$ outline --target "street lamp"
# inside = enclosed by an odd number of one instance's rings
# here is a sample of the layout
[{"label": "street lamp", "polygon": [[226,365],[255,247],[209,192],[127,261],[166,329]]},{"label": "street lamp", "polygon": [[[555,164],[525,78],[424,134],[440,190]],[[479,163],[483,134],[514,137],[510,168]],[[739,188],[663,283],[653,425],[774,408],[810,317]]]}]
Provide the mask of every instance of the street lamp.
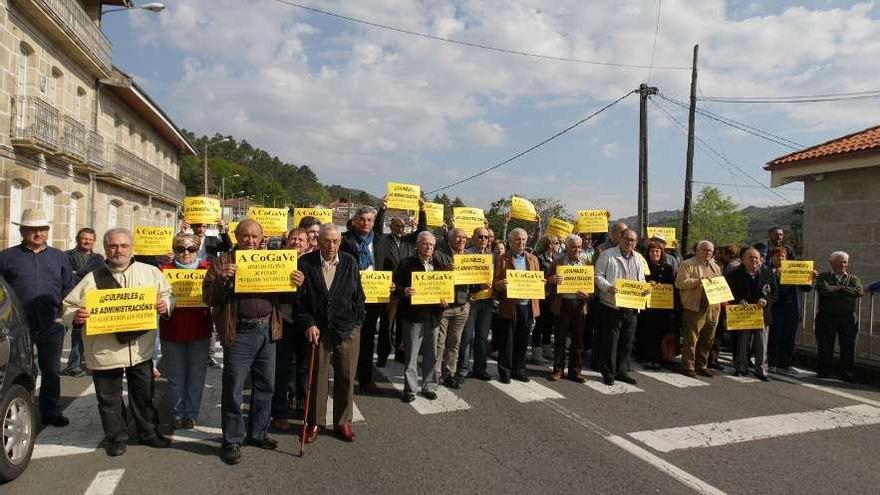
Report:
[{"label": "street lamp", "polygon": [[241,175],[237,173],[230,176],[226,176],[221,178],[221,182],[220,199],[224,199],[225,189],[225,180],[229,178],[237,178]]},{"label": "street lamp", "polygon": [[208,148],[213,145],[233,140],[229,137],[225,137],[212,141],[206,140],[204,144],[204,174],[203,178],[204,182],[204,195],[207,196],[208,194]]},{"label": "street lamp", "polygon": [[161,3],[157,2],[152,2],[141,5],[134,5],[131,7],[124,7],[103,11],[102,14],[105,14],[114,12],[136,10],[143,10],[150,11],[155,13],[159,13],[165,9],[165,5]]}]

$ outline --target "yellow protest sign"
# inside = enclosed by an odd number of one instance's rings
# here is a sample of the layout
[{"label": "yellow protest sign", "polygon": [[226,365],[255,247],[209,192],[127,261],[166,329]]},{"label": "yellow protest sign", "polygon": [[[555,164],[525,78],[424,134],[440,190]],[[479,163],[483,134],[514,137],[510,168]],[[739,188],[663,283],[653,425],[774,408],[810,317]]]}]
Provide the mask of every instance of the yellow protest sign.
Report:
[{"label": "yellow protest sign", "polygon": [[362,270],[360,273],[360,278],[365,297],[365,303],[387,303],[390,299],[390,289],[392,282],[392,271],[382,271]]},{"label": "yellow protest sign", "polygon": [[428,272],[412,272],[411,285],[413,292],[411,299],[411,304],[415,305],[432,304],[439,304],[442,302],[453,303],[455,298],[454,289],[454,273],[450,271],[432,271]]},{"label": "yellow protest sign", "polygon": [[484,211],[478,208],[462,207],[453,207],[454,227],[463,229],[468,236],[472,236],[474,229],[478,228],[485,227],[485,220]]},{"label": "yellow protest sign", "polygon": [[510,216],[514,219],[519,219],[529,221],[537,221],[539,218],[535,206],[529,200],[515,196],[511,196]]},{"label": "yellow protest sign", "polygon": [[506,292],[508,298],[513,299],[545,299],[545,282],[544,273],[540,271],[518,270],[506,270],[507,287]]},{"label": "yellow protest sign", "polygon": [[576,228],[578,233],[599,233],[608,232],[609,214],[607,210],[581,210],[577,212]]},{"label": "yellow protest sign", "polygon": [[641,266],[642,266],[643,271],[646,276],[651,274],[649,266],[646,259],[639,252],[635,251],[634,252],[634,253],[637,257]]},{"label": "yellow protest sign", "polygon": [[671,284],[655,284],[653,286],[647,302],[647,308],[654,309],[674,309],[674,286]]},{"label": "yellow protest sign", "polygon": [[179,308],[186,307],[206,307],[202,300],[202,283],[208,270],[202,269],[164,269],[163,273],[171,286],[175,301],[175,307]]},{"label": "yellow protest sign", "polygon": [[782,260],[780,284],[785,285],[811,285],[813,280],[813,275],[814,265],[813,261],[804,261]]},{"label": "yellow protest sign", "polygon": [[444,221],[444,208],[443,204],[437,203],[425,202],[424,204],[427,226],[432,227],[439,227],[443,225]]},{"label": "yellow protest sign", "polygon": [[546,234],[557,238],[562,241],[573,232],[574,228],[573,224],[554,217],[555,218],[550,218],[546,227]]},{"label": "yellow protest sign", "polygon": [[471,299],[474,301],[478,301],[492,298],[493,292],[491,287],[471,294]]},{"label": "yellow protest sign", "polygon": [[333,209],[321,208],[294,208],[293,221],[293,226],[298,228],[300,222],[304,217],[309,216],[316,218],[321,224],[329,223],[333,223]]},{"label": "yellow protest sign", "polygon": [[738,305],[726,305],[727,330],[733,331],[736,330],[760,330],[764,328],[763,308],[758,304],[742,304]]},{"label": "yellow protest sign", "polygon": [[199,196],[195,197],[185,197],[183,206],[184,220],[190,224],[217,224],[221,218],[222,212],[220,201],[215,198],[211,198]]},{"label": "yellow protest sign", "polygon": [[228,224],[228,233],[232,242],[237,242],[237,237],[235,234],[237,227],[240,222],[236,221],[230,221]]},{"label": "yellow protest sign", "polygon": [[645,309],[647,302],[649,296],[645,293],[651,288],[650,283],[619,278],[615,280],[615,288],[618,290],[615,294],[615,305],[620,308],[639,309]]},{"label": "yellow protest sign", "polygon": [[454,264],[455,284],[491,284],[493,279],[493,256],[488,254],[467,254],[463,255],[454,255]]},{"label": "yellow protest sign", "polygon": [[666,242],[666,246],[672,248],[677,248],[678,246],[676,238],[676,229],[673,227],[655,227],[647,226],[647,235],[649,239],[656,236],[662,238]]},{"label": "yellow protest sign", "polygon": [[386,205],[388,209],[412,210],[415,211],[419,210],[420,186],[411,184],[388,182],[387,187]]},{"label": "yellow protest sign", "polygon": [[86,325],[86,335],[91,336],[112,333],[145,330],[155,330],[157,326],[157,314],[156,310],[157,296],[157,287],[144,287],[140,288],[95,289],[87,291],[85,297],[85,308],[90,313]]},{"label": "yellow protest sign", "polygon": [[262,226],[264,236],[280,236],[287,232],[288,220],[289,212],[287,208],[277,208],[257,207],[253,206],[248,209],[247,215],[248,219],[256,221]]},{"label": "yellow protest sign", "polygon": [[574,294],[578,292],[587,293],[594,293],[594,267],[591,265],[557,265],[556,270],[556,275],[561,276],[563,280],[557,287],[557,294]]},{"label": "yellow protest sign", "polygon": [[175,233],[174,227],[162,227],[136,226],[133,233],[134,255],[157,256],[165,255],[172,251],[172,244]]},{"label": "yellow protest sign", "polygon": [[718,304],[733,300],[734,298],[724,276],[710,278],[701,280],[702,285],[709,304]]},{"label": "yellow protest sign", "polygon": [[241,250],[235,252],[235,263],[236,267],[234,293],[241,293],[296,292],[296,287],[291,280],[291,273],[297,270],[297,250]]}]

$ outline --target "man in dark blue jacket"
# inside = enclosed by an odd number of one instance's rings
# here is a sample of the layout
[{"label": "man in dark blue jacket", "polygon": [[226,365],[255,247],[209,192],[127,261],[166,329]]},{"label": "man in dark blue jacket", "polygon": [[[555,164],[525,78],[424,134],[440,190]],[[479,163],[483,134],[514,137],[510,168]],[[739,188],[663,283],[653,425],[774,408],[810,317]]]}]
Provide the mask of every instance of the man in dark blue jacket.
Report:
[{"label": "man in dark blue jacket", "polygon": [[726,276],[734,299],[739,304],[759,304],[763,310],[763,328],[752,330],[739,330],[735,332],[737,341],[735,356],[736,375],[743,376],[748,375],[750,341],[754,340],[755,375],[763,381],[768,381],[767,343],[772,316],[772,306],[778,295],[778,285],[775,276],[771,270],[763,266],[761,256],[757,249],[751,248],[742,255],[742,265]]}]

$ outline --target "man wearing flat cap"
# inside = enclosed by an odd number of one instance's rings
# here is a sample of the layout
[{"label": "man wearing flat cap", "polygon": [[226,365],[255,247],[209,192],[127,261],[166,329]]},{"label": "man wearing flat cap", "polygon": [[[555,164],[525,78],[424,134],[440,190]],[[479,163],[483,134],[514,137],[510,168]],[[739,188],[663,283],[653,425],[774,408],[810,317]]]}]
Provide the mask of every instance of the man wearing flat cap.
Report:
[{"label": "man wearing flat cap", "polygon": [[12,287],[24,307],[30,330],[31,339],[37,349],[37,360],[42,377],[39,395],[39,406],[42,424],[59,427],[69,425],[69,420],[62,415],[60,403],[60,361],[65,331],[62,321],[62,300],[74,286],[73,272],[67,254],[48,245],[50,226],[45,213],[38,209],[27,209],[23,212],[19,227],[22,239],[21,244],[0,252],[0,274]]}]

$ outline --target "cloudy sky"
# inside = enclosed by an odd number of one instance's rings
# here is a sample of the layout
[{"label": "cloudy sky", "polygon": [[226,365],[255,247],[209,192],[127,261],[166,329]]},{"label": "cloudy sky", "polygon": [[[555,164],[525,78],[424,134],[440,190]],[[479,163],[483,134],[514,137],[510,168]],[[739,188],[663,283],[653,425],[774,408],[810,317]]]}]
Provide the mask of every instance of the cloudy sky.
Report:
[{"label": "cloudy sky", "polygon": [[[658,68],[623,68],[531,58],[433,41],[317,14],[273,0],[168,0],[164,13],[124,12],[105,16],[104,28],[114,44],[114,63],[133,75],[181,126],[199,133],[224,133],[246,140],[290,162],[310,165],[324,183],[341,183],[381,195],[387,181],[418,183],[426,190],[437,189],[522,151],[648,81],[671,97],[687,99],[690,71],[671,68],[690,65],[693,44],[700,44],[699,89],[702,96],[805,95],[876,90],[880,76],[880,9],[875,3],[842,1],[600,0],[296,0],[302,4],[364,20],[463,41],[557,57],[640,65],[652,64]],[[496,171],[445,191],[478,207],[511,193],[559,198],[571,209],[608,208],[618,217],[636,213],[638,96],[632,95],[590,122]],[[769,185],[764,163],[791,150],[699,117],[696,132],[720,157],[698,147],[695,162],[695,179],[716,183],[741,206],[780,204],[803,199],[800,184],[766,191],[745,174]],[[784,105],[700,103],[703,108],[770,131],[807,146],[879,123],[880,100],[863,101]],[[649,109],[651,210],[681,208],[686,137],[663,111],[686,123],[686,111],[656,97]],[[655,43],[659,4],[659,32]]]}]

